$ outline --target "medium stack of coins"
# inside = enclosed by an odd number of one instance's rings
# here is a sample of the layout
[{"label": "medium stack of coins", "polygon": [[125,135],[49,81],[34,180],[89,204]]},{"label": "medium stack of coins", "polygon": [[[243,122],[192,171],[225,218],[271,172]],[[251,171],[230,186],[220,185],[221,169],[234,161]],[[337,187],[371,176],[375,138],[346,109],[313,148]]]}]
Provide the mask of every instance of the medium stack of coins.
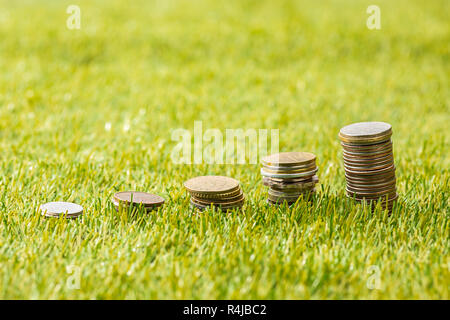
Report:
[{"label": "medium stack of coins", "polygon": [[279,204],[285,202],[289,204],[295,203],[299,197],[310,200],[315,192],[315,184],[318,183],[316,160],[316,156],[308,152],[285,152],[266,156],[261,161],[262,165],[261,172],[263,179],[263,184],[269,187],[268,196],[268,203],[273,204]]},{"label": "medium stack of coins", "polygon": [[157,209],[164,204],[164,199],[160,196],[144,192],[130,191],[125,191],[113,194],[112,202],[118,212],[120,207],[125,208],[126,211],[131,206],[135,208],[143,207],[147,213]]},{"label": "medium stack of coins", "polygon": [[40,210],[42,215],[46,217],[59,218],[61,215],[65,218],[73,219],[79,217],[83,212],[83,207],[77,204],[68,202],[50,202],[40,206]]},{"label": "medium stack of coins", "polygon": [[198,176],[200,177],[193,178],[185,182],[184,185],[191,196],[190,201],[191,206],[203,210],[209,207],[219,207],[224,211],[242,207],[244,203],[244,197],[243,192],[238,181],[229,177],[219,176]]},{"label": "medium stack of coins", "polygon": [[343,158],[347,185],[346,188],[347,196],[355,199],[361,202],[365,201],[374,205],[380,199],[382,208],[391,211],[394,202],[398,197],[396,190],[396,185],[395,168],[393,156],[393,149],[391,139],[392,129],[390,124],[382,122],[362,122],[346,126],[341,129],[339,135],[343,149]]}]

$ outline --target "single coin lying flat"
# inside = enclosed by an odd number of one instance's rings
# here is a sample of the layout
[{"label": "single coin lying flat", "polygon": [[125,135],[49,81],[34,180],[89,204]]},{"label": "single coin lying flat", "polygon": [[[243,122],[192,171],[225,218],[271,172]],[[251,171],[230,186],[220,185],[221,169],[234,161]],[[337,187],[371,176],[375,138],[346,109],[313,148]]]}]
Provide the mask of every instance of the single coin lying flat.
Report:
[{"label": "single coin lying flat", "polygon": [[197,193],[207,193],[211,194],[226,193],[230,193],[234,191],[239,188],[239,182],[235,179],[223,176],[201,176],[190,179],[184,183],[185,188],[190,192]]},{"label": "single coin lying flat", "polygon": [[153,207],[154,206],[161,206],[164,202],[164,198],[157,195],[144,192],[134,191],[126,191],[120,192],[114,194],[113,198],[120,204],[130,205],[131,204],[141,204],[147,207],[149,206]]},{"label": "single coin lying flat", "polygon": [[114,194],[112,201],[117,211],[121,205],[126,208],[130,206],[137,206],[135,207],[143,206],[147,212],[154,210],[162,206],[165,202],[163,198],[157,195],[144,192],[136,191],[125,191],[123,192],[119,192]]},{"label": "single coin lying flat", "polygon": [[83,207],[77,204],[69,202],[50,202],[40,206],[41,214],[47,217],[52,217],[57,218],[61,216],[68,218],[76,218],[83,213]]}]

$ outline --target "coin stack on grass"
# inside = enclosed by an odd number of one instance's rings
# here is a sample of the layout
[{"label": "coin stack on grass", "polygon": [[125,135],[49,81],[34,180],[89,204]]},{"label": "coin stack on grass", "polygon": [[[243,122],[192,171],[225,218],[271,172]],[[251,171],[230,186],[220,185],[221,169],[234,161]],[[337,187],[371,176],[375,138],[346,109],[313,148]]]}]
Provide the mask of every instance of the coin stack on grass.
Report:
[{"label": "coin stack on grass", "polygon": [[361,202],[364,201],[373,205],[380,199],[382,208],[391,211],[393,204],[398,197],[396,190],[396,181],[392,142],[391,141],[392,129],[390,124],[382,122],[362,122],[353,124],[343,127],[340,131],[339,136],[343,150],[343,158],[347,185],[346,188],[347,196],[355,199]]},{"label": "coin stack on grass", "polygon": [[164,199],[160,196],[144,192],[130,191],[126,191],[120,192],[114,194],[112,201],[117,211],[119,211],[120,206],[128,210],[131,206],[134,208],[138,208],[141,206],[145,209],[146,213],[157,209],[164,204]]},{"label": "coin stack on grass", "polygon": [[245,197],[238,181],[232,178],[221,176],[198,176],[200,177],[193,178],[185,182],[184,185],[191,196],[190,200],[191,206],[203,210],[211,206],[223,209],[221,210],[225,211],[243,207]]},{"label": "coin stack on grass", "polygon": [[315,192],[315,186],[318,181],[317,173],[318,169],[316,165],[316,156],[308,152],[285,152],[267,156],[261,159],[262,166],[261,171],[263,178],[263,184],[269,187],[267,201],[271,204],[279,204],[285,202],[289,204],[295,203],[299,197],[310,200]]},{"label": "coin stack on grass", "polygon": [[77,204],[68,202],[50,202],[40,206],[41,214],[47,217],[59,218],[61,215],[65,218],[73,219],[79,217],[83,212],[83,207]]}]

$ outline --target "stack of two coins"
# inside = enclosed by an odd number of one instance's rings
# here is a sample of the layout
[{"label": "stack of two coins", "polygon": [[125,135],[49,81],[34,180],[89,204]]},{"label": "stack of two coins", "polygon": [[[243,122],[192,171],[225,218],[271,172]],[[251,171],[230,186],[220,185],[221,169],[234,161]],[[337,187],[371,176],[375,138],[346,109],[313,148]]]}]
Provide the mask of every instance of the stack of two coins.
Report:
[{"label": "stack of two coins", "polygon": [[318,169],[316,165],[316,156],[308,152],[284,152],[264,157],[261,161],[262,164],[261,173],[263,177],[263,184],[269,187],[268,196],[268,202],[271,204],[277,204],[285,202],[289,204],[295,203],[299,197],[303,197],[303,199],[311,199],[315,191],[315,186],[318,181],[317,173]]},{"label": "stack of two coins", "polygon": [[374,205],[380,199],[382,208],[391,211],[394,202],[398,197],[396,190],[396,181],[392,142],[391,141],[392,130],[391,125],[383,122],[362,122],[349,125],[341,129],[339,135],[343,149],[343,158],[347,185],[346,190],[347,196],[355,199],[361,202],[365,201]]},{"label": "stack of two coins", "polygon": [[203,210],[211,206],[220,208],[225,211],[243,207],[245,197],[238,181],[229,177],[219,176],[198,176],[200,177],[193,178],[185,182],[184,185],[191,196],[190,201],[191,206],[201,210]]},{"label": "stack of two coins", "polygon": [[144,192],[130,191],[125,191],[123,192],[118,192],[113,195],[112,201],[117,211],[119,211],[120,206],[126,210],[128,210],[131,206],[134,208],[138,208],[143,207],[146,212],[149,212],[157,209],[164,204],[164,199],[160,196]]}]

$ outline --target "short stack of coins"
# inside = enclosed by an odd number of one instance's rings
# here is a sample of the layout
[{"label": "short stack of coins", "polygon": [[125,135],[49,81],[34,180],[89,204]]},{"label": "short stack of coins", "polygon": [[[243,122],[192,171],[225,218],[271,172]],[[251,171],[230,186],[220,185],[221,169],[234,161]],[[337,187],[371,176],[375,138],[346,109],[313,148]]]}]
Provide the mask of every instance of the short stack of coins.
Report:
[{"label": "short stack of coins", "polygon": [[339,136],[343,150],[343,158],[347,185],[346,190],[347,196],[355,199],[360,202],[365,201],[373,205],[380,201],[382,208],[391,211],[393,204],[398,197],[396,190],[396,180],[392,141],[391,143],[392,129],[390,124],[382,122],[360,122],[343,127],[340,131]]},{"label": "short stack of coins", "polygon": [[318,181],[317,173],[318,169],[316,165],[316,156],[308,152],[284,152],[263,157],[261,161],[262,166],[261,171],[263,178],[263,184],[269,187],[268,194],[268,203],[273,204],[279,204],[283,203],[292,204],[296,202],[300,197],[309,200],[315,192],[315,186]]},{"label": "short stack of coins", "polygon": [[191,206],[201,210],[203,210],[209,207],[214,207],[219,208],[224,211],[241,208],[243,206],[245,198],[239,182],[235,179],[223,176],[201,176],[190,179],[183,184],[191,196],[190,201]]},{"label": "short stack of coins", "polygon": [[120,206],[126,210],[127,210],[131,207],[138,209],[141,207],[147,212],[151,211],[156,210],[164,204],[164,199],[157,195],[144,192],[132,191],[124,191],[113,194],[112,201],[117,211],[119,211]]}]

